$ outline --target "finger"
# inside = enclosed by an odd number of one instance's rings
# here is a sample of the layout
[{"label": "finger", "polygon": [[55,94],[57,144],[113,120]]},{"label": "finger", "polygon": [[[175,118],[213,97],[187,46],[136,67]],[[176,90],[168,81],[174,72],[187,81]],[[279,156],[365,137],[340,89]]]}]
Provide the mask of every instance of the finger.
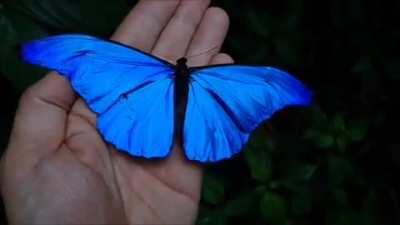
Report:
[{"label": "finger", "polygon": [[90,110],[86,103],[81,99],[78,99],[73,105],[71,112],[71,113],[83,118],[87,123],[93,127],[97,126],[96,125],[96,114]]},{"label": "finger", "polygon": [[106,150],[104,143],[101,137],[98,133],[96,129],[96,114],[90,110],[86,104],[82,99],[78,99],[73,105],[67,121],[68,123],[68,128],[65,135],[65,143],[70,151],[73,151],[81,160],[85,162],[89,165],[93,165],[93,164],[84,159],[95,159],[104,158],[108,157],[106,151],[97,151],[100,149]]},{"label": "finger", "polygon": [[140,49],[144,51],[150,51],[158,38],[161,32],[171,18],[179,3],[179,0],[167,0],[169,1],[161,0],[140,0],[130,12],[114,33],[111,39]]},{"label": "finger", "polygon": [[204,13],[208,6],[211,0],[201,0],[191,1],[183,0],[177,9],[174,15],[171,19],[162,33],[152,52],[153,54],[165,59],[171,62],[175,62],[179,58],[184,56],[186,52],[188,46],[196,29],[202,18]]},{"label": "finger", "polygon": [[[179,0],[171,0],[167,1],[161,0],[140,0],[130,12],[118,28],[111,38],[111,39],[140,49],[144,51],[150,51],[152,47],[162,31],[164,27],[172,16],[179,3]],[[95,114],[85,105],[83,101],[77,101],[72,108],[72,112],[94,125],[95,123]],[[72,121],[74,125],[80,123],[75,123],[75,118]],[[86,127],[88,131],[91,131],[90,127]],[[84,134],[84,131],[79,132]]]},{"label": "finger", "polygon": [[229,64],[234,63],[234,62],[233,58],[229,55],[225,53],[220,53],[216,55],[210,60],[210,64],[212,65],[221,64]]},{"label": "finger", "polygon": [[[161,35],[159,42],[156,45],[153,54],[160,56],[172,62],[185,55],[187,49],[193,35],[196,31],[198,24],[200,24],[209,2],[210,1],[183,1],[177,10],[177,14],[171,19],[171,21]],[[183,154],[181,146],[175,142],[175,144],[169,157],[160,162],[141,163],[140,165],[153,176],[166,183],[174,190],[188,197],[186,201],[197,203],[200,197],[202,170],[200,166],[188,161]]]},{"label": "finger", "polygon": [[[197,30],[189,47],[187,54],[190,66],[198,66],[207,65],[215,54],[218,53],[225,38],[228,30],[229,24],[229,18],[227,14],[223,9],[216,7],[210,7],[206,12]],[[210,49],[212,51],[207,53]],[[204,55],[200,53],[205,52]]]},{"label": "finger", "polygon": [[67,80],[58,75],[54,72],[46,76],[41,80],[29,88],[21,97],[19,107],[17,111],[14,126],[10,140],[9,148],[15,149],[13,153],[15,155],[23,154],[25,158],[38,159],[48,152],[56,149],[61,143],[64,137],[67,115],[72,105],[76,98]]},{"label": "finger", "polygon": [[[164,160],[157,162],[143,162],[139,164],[142,168],[154,177],[163,182],[169,189],[174,190],[181,195],[187,196],[184,201],[189,202],[187,208],[193,208],[193,202],[197,203],[199,199],[201,187],[201,176],[202,172],[201,167],[186,160],[181,148],[175,144],[169,157]],[[210,1],[202,1],[182,1],[175,14],[162,33],[158,42],[154,48],[152,53],[173,62],[178,58],[184,56],[191,39]],[[141,178],[134,174],[136,163],[129,158],[129,160],[122,154],[113,150],[114,156],[122,163],[116,163],[116,170],[123,174],[136,180]],[[149,202],[157,202],[157,197],[153,195],[153,197],[149,197]],[[123,189],[121,191],[123,195],[127,195]],[[121,177],[120,181],[133,179],[122,179]],[[127,164],[127,169],[122,166]],[[163,185],[157,185],[161,187]]]}]

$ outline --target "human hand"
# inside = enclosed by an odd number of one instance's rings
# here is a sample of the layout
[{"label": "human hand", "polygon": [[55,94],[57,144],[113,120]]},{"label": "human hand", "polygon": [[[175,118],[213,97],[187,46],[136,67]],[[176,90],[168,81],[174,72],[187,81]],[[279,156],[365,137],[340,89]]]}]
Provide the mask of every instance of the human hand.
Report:
[{"label": "human hand", "polygon": [[[104,142],[96,130],[96,117],[74,93],[65,79],[52,72],[26,91],[20,101],[8,147],[1,160],[1,190],[10,224],[173,224],[185,224],[194,223],[196,217],[200,195],[202,170],[200,166],[187,161],[179,147],[175,145],[169,158],[158,161],[147,161],[133,158],[120,153]],[[198,54],[218,46],[217,53],[225,37],[228,26],[228,18],[224,11],[218,8],[208,8],[209,0],[186,1],[170,0],[141,0],[124,20],[111,39],[135,47],[173,62],[181,56]],[[208,64],[231,63],[232,59],[226,54],[206,54],[189,59],[188,66],[196,66]]]}]

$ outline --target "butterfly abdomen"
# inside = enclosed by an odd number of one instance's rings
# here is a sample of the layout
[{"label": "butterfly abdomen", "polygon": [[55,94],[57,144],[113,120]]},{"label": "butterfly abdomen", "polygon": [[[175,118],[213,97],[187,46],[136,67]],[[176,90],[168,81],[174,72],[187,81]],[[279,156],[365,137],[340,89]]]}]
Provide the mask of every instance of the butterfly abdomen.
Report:
[{"label": "butterfly abdomen", "polygon": [[187,60],[186,58],[179,58],[176,65],[174,77],[175,81],[174,101],[175,113],[175,138],[176,136],[181,143],[182,138],[183,126],[188,96],[189,73],[189,70],[186,64]]}]

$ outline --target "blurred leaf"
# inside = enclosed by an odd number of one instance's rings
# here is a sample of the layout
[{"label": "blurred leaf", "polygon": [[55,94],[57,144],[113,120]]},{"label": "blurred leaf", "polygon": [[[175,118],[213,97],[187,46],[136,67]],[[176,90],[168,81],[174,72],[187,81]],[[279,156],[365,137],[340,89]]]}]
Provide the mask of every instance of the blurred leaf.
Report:
[{"label": "blurred leaf", "polygon": [[338,114],[336,114],[333,119],[332,124],[332,128],[335,132],[340,133],[344,132],[346,129],[345,121],[344,120],[342,115]]},{"label": "blurred leaf", "polygon": [[317,166],[313,165],[306,165],[296,164],[291,166],[287,165],[287,169],[280,180],[275,180],[274,183],[279,187],[283,187],[291,191],[295,192],[299,192],[304,191],[304,186],[311,178],[315,172],[317,168]]},{"label": "blurred leaf", "polygon": [[296,192],[293,196],[291,200],[291,211],[296,215],[302,215],[308,213],[310,213],[312,209],[312,195],[310,190],[308,189],[302,189],[304,190],[300,192]]},{"label": "blurred leaf", "polygon": [[352,225],[356,224],[358,225],[362,225],[366,224],[363,222],[365,221],[360,213],[351,208],[347,206],[346,206],[339,209],[334,221],[331,221],[333,225]]},{"label": "blurred leaf", "polygon": [[336,137],[336,142],[338,149],[341,153],[345,153],[343,152],[345,151],[348,144],[348,137],[344,134],[339,134],[337,138]]},{"label": "blurred leaf", "polygon": [[368,57],[362,57],[354,64],[351,70],[353,72],[357,73],[361,73],[366,72],[372,70],[373,67],[370,60],[372,60]]},{"label": "blurred leaf", "polygon": [[255,191],[248,190],[241,193],[237,193],[235,198],[227,202],[224,210],[225,214],[230,217],[248,215],[253,215],[253,214],[257,215],[257,210],[253,207],[258,204],[259,204],[260,199],[259,195],[261,195]]},{"label": "blurred leaf", "polygon": [[228,224],[226,216],[220,211],[218,210],[213,210],[201,213],[200,214],[196,224],[199,225],[224,225]]},{"label": "blurred leaf", "polygon": [[114,0],[112,4],[108,4],[108,1],[104,0],[84,0],[78,1],[60,0],[56,1],[46,0],[15,0],[11,6],[23,14],[28,15],[35,20],[46,27],[61,31],[87,33],[101,35],[110,35],[111,33],[120,22],[127,11],[127,3],[123,0]]},{"label": "blurred leaf", "polygon": [[44,71],[24,63],[19,59],[18,47],[22,42],[47,35],[48,33],[43,29],[24,15],[17,14],[11,10],[6,11],[4,7],[0,14],[0,30],[2,34],[0,37],[0,41],[2,44],[0,50],[0,69],[7,78],[20,90],[22,90],[33,82],[39,79],[44,73]]},{"label": "blurred leaf", "polygon": [[352,179],[355,175],[355,173],[351,163],[347,160],[342,158],[334,157],[330,157],[328,160],[328,170],[330,178],[331,184],[335,187],[342,185],[345,180],[348,179]]},{"label": "blurred leaf", "polygon": [[279,195],[276,193],[270,192],[266,192],[260,202],[261,212],[263,217],[269,224],[274,225],[282,225],[287,224],[287,215],[285,203],[284,199]]},{"label": "blurred leaf", "polygon": [[365,136],[368,130],[368,122],[364,120],[352,120],[354,121],[350,121],[349,124],[347,132],[351,140],[356,141],[361,141]]},{"label": "blurred leaf", "polygon": [[291,177],[294,179],[304,181],[311,179],[311,178],[315,172],[315,171],[317,168],[317,166],[313,165],[302,165],[304,166],[299,166],[297,170],[292,173]]},{"label": "blurred leaf", "polygon": [[316,139],[316,144],[321,148],[329,148],[333,147],[334,143],[335,143],[335,139],[330,135],[326,134],[319,134]]},{"label": "blurred leaf", "polygon": [[345,191],[342,189],[334,189],[332,195],[333,199],[338,206],[341,207],[346,206],[348,203],[347,195]]},{"label": "blurred leaf", "polygon": [[316,119],[314,119],[314,125],[309,129],[305,132],[305,138],[312,140],[317,147],[327,149],[336,147],[340,153],[344,153],[349,144],[354,141],[361,141],[365,136],[367,132],[368,128],[368,122],[362,119],[354,119],[346,122],[344,118],[340,113],[336,113],[330,121],[328,118],[316,114]]},{"label": "blurred leaf", "polygon": [[[104,36],[110,35],[127,11],[125,0],[117,0],[110,4],[105,0],[96,1],[92,0],[73,1],[65,0],[56,1],[46,0],[14,0],[6,3],[0,10],[0,41],[2,44],[0,48],[0,69],[4,74],[19,90],[23,90],[29,85],[45,74],[45,70],[23,63],[18,57],[18,46],[22,43],[26,41],[50,35],[56,32],[72,32],[87,33]],[[96,10],[92,10],[95,6]]]},{"label": "blurred leaf", "polygon": [[378,224],[377,213],[378,211],[379,213],[379,204],[377,200],[377,196],[375,192],[376,191],[371,190],[370,191],[367,196],[367,197],[364,202],[364,214],[363,216],[365,221],[363,222],[367,225],[373,225]]},{"label": "blurred leaf", "polygon": [[222,201],[224,197],[224,185],[222,180],[209,173],[205,173],[203,177],[202,197],[205,202],[213,204],[216,204]]},{"label": "blurred leaf", "polygon": [[317,146],[324,149],[331,148],[334,146],[335,142],[335,140],[333,136],[329,134],[325,134],[320,131],[312,129],[305,131],[305,137],[312,140],[315,144]]},{"label": "blurred leaf", "polygon": [[270,149],[272,148],[270,144],[264,144],[264,146],[256,147],[255,144],[251,143],[246,151],[244,151],[245,157],[247,164],[250,168],[251,174],[253,178],[259,181],[264,182],[270,179],[271,175],[271,161],[269,152],[271,151]]}]

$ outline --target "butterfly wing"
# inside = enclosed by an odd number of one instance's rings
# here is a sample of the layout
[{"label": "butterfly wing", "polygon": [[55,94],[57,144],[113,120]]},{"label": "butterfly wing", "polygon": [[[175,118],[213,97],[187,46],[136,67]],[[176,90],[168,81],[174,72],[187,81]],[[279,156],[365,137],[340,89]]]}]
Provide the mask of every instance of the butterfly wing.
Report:
[{"label": "butterfly wing", "polygon": [[[167,62],[132,48],[116,43],[84,35],[61,35],[30,42],[24,44],[21,51],[23,59],[28,62],[46,67],[56,71],[69,80],[73,88],[86,102],[90,109],[98,114],[97,127],[104,139],[113,144],[119,149],[125,151],[134,156],[153,157],[162,157],[167,155],[172,145],[173,137],[173,90],[174,82],[172,78],[173,72],[172,66]],[[159,133],[163,135],[154,135]]]},{"label": "butterfly wing", "polygon": [[186,155],[189,159],[204,162],[211,162],[229,158],[240,151],[249,138],[250,133],[263,121],[269,118],[276,112],[287,106],[294,105],[304,106],[311,104],[311,92],[297,80],[286,73],[280,70],[269,67],[258,67],[234,65],[215,66],[193,68],[190,78],[188,100],[184,124],[184,147]]}]

